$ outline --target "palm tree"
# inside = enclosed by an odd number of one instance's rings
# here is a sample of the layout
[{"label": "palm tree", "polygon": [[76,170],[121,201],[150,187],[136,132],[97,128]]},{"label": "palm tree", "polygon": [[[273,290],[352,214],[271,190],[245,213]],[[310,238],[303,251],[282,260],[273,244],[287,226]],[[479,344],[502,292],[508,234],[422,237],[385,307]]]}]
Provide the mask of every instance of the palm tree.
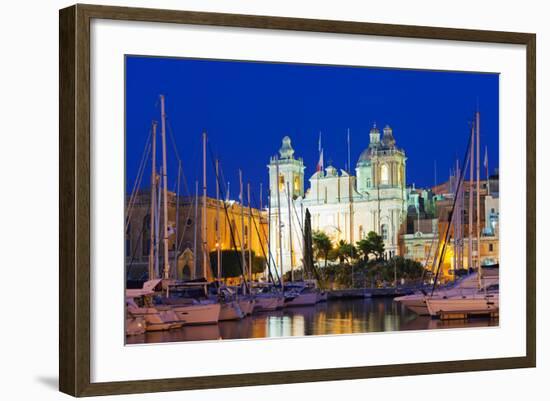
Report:
[{"label": "palm tree", "polygon": [[336,255],[342,265],[345,261],[349,263],[355,254],[356,255],[357,255],[357,251],[355,247],[351,244],[347,242],[344,240],[340,240],[337,244],[335,250]]},{"label": "palm tree", "polygon": [[313,245],[314,250],[318,259],[320,257],[324,258],[324,266],[326,269],[328,261],[329,254],[333,247],[332,241],[330,239],[324,232],[320,231],[314,231],[312,235]]}]

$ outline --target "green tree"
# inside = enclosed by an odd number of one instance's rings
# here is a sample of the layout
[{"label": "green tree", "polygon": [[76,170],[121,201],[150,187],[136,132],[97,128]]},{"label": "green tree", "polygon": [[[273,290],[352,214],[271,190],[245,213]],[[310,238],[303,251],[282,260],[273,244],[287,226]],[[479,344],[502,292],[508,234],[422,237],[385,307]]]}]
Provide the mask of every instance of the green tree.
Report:
[{"label": "green tree", "polygon": [[[236,252],[233,250],[221,250],[222,270],[222,278],[237,277],[242,276],[242,269],[247,267],[242,265],[242,257],[240,252]],[[252,265],[252,273],[255,274],[265,271],[266,261],[264,257],[256,256],[254,251],[251,251]],[[217,275],[217,251],[213,251],[209,255],[212,274],[215,278]],[[245,253],[245,257],[246,265],[248,262],[248,250]]]},{"label": "green tree", "polygon": [[357,242],[357,247],[364,260],[367,261],[372,253],[375,257],[375,259],[380,259],[384,253],[384,243],[382,237],[373,231],[370,231],[367,235],[367,237]]},{"label": "green tree", "polygon": [[329,254],[333,247],[332,241],[330,239],[324,232],[320,231],[313,231],[312,236],[313,246],[316,258],[324,258],[324,265],[326,269],[328,261],[329,257]]},{"label": "green tree", "polygon": [[424,268],[421,263],[410,259],[405,258],[401,256],[397,256],[387,263],[391,265],[395,263],[395,267],[397,271],[398,278],[404,278],[408,280],[416,280],[422,277],[423,272]]},{"label": "green tree", "polygon": [[334,249],[335,255],[339,260],[342,265],[345,262],[350,263],[353,258],[358,255],[357,249],[353,245],[349,243],[344,240],[340,240],[336,245]]}]

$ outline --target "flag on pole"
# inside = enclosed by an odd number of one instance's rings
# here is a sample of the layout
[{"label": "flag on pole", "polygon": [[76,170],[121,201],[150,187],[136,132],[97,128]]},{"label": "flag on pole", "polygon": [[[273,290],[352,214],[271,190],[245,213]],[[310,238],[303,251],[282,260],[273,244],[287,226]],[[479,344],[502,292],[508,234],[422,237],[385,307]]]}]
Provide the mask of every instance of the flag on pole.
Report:
[{"label": "flag on pole", "polygon": [[317,170],[315,171],[319,172],[322,171],[324,167],[323,154],[323,149],[320,150],[320,155],[318,164],[317,165]]},{"label": "flag on pole", "polygon": [[322,135],[321,130],[319,133],[318,148],[319,153],[323,152],[322,151],[321,137]]},{"label": "flag on pole", "polygon": [[485,151],[484,160],[483,164],[486,169],[488,166],[488,154],[487,147],[485,147]]}]

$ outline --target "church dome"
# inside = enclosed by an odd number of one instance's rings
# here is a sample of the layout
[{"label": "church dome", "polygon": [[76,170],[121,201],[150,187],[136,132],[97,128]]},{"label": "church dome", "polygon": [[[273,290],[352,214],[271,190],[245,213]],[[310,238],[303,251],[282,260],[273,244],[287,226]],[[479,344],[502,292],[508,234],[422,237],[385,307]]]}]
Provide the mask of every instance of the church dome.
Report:
[{"label": "church dome", "polygon": [[289,136],[285,136],[282,140],[282,145],[280,149],[279,148],[279,152],[281,159],[292,159],[294,154],[294,150],[291,145],[291,140]]},{"label": "church dome", "polygon": [[369,147],[363,151],[360,155],[357,163],[358,167],[360,165],[370,164],[373,152],[373,148],[371,147]]}]

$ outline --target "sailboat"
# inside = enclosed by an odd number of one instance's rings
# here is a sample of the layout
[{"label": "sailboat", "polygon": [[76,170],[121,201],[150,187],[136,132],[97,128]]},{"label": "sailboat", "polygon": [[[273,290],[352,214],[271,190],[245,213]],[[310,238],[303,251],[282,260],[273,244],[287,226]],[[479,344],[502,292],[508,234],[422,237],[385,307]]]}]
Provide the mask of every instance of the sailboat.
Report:
[{"label": "sailboat", "polygon": [[[470,177],[473,178],[474,137],[475,138],[476,172],[476,247],[478,291],[467,295],[460,295],[442,298],[426,298],[426,304],[429,314],[433,317],[442,316],[461,315],[491,314],[499,311],[499,292],[488,292],[487,280],[484,279],[481,263],[481,245],[480,236],[481,232],[480,215],[480,113],[476,110],[474,123],[472,127],[470,142]],[[472,224],[470,224],[470,233],[469,240],[471,245],[473,239],[472,230]],[[464,173],[462,174],[459,185],[462,185]],[[471,260],[473,246],[470,246],[470,258]],[[471,196],[470,206],[473,204]]]},{"label": "sailboat", "polygon": [[[208,324],[217,323],[221,307],[219,303],[213,302],[206,300],[201,301],[194,299],[177,298],[169,297],[170,289],[177,286],[171,278],[170,261],[168,255],[168,221],[167,188],[167,171],[166,148],[166,126],[165,97],[160,94],[161,116],[162,162],[162,184],[163,206],[163,235],[164,255],[163,286],[166,290],[165,296],[161,298],[156,307],[159,311],[164,313],[164,317],[168,319],[176,317],[178,322],[184,325],[199,324]],[[155,270],[151,265],[149,268],[150,274],[154,275]],[[152,254],[150,257],[150,265],[156,259]],[[154,207],[155,198],[152,197],[152,210]],[[159,220],[156,223],[158,229]],[[153,163],[153,169],[155,169],[154,161]],[[153,252],[156,250],[152,247]],[[152,193],[156,192],[152,189]],[[175,259],[177,262],[177,254]]]},{"label": "sailboat", "polygon": [[[460,172],[460,176],[455,189],[453,205],[447,224],[443,240],[443,245],[437,257],[437,270],[431,294],[415,294],[394,299],[404,304],[407,308],[420,315],[429,315],[433,317],[449,316],[453,314],[468,314],[493,313],[499,310],[498,275],[488,280],[483,278],[483,272],[480,261],[480,197],[479,174],[479,112],[475,113],[475,122],[472,126],[470,138],[464,162],[465,168]],[[477,144],[477,178],[476,182],[477,190],[477,222],[476,226],[477,236],[477,272],[463,279],[450,288],[435,290],[438,276],[449,238],[452,220],[457,218],[457,198],[462,188],[466,165],[470,165],[470,184],[473,180],[474,139]],[[473,235],[472,224],[473,208],[472,195],[470,195],[469,258],[471,268]],[[461,224],[462,220],[456,220]]]},{"label": "sailboat", "polygon": [[[173,316],[168,317],[151,304],[150,297],[154,296],[154,288],[162,281],[159,279],[146,281],[141,289],[127,289],[125,293],[126,301],[126,309],[130,321],[126,321],[127,324],[126,329],[127,334],[135,334],[136,331],[140,333],[138,321],[144,322],[143,327],[146,331],[160,331],[174,328],[180,324],[180,323],[173,320]],[[137,299],[144,304],[142,306],[138,305]]]}]

